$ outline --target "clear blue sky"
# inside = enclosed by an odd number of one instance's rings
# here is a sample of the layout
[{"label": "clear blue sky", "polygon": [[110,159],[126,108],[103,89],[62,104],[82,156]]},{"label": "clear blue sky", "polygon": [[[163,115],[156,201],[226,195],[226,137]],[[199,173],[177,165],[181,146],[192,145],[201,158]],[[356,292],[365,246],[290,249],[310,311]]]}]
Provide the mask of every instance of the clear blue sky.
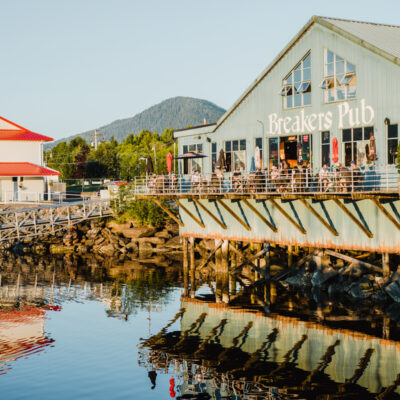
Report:
[{"label": "clear blue sky", "polygon": [[0,32],[3,53],[0,63],[0,115],[32,130],[58,138],[95,128],[117,119],[129,117],[167,98],[181,95],[206,99],[226,108],[230,106],[312,15],[320,15],[400,25],[400,2],[387,0],[375,1],[336,1],[203,0],[145,0],[0,0],[1,19]]}]

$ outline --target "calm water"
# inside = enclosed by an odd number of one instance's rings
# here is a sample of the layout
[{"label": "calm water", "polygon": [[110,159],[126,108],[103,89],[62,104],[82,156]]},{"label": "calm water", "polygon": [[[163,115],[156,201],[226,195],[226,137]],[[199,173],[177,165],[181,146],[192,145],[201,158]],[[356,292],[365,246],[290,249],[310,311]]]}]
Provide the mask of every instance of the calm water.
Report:
[{"label": "calm water", "polygon": [[[166,268],[130,263],[85,261],[68,258],[40,260],[26,259],[10,261],[1,267],[0,308],[0,399],[158,399],[181,398],[245,400],[299,398],[322,399],[345,398],[353,399],[384,398],[399,399],[400,347],[396,322],[381,311],[367,313],[361,305],[357,317],[349,304],[333,304],[328,300],[321,302],[295,294],[288,295],[271,286],[251,292],[237,288],[229,293],[231,300],[230,307],[214,300],[221,287],[211,281],[198,283],[195,299],[184,295],[184,285],[179,266]],[[272,314],[265,314],[262,307],[267,296],[274,305]]]}]

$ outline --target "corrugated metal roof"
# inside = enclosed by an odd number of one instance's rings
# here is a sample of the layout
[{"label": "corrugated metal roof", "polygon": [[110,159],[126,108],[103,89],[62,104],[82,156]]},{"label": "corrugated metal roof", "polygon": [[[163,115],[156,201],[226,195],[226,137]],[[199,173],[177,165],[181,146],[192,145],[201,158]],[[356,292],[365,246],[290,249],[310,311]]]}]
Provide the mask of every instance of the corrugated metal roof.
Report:
[{"label": "corrugated metal roof", "polygon": [[366,22],[339,19],[327,17],[319,17],[320,20],[326,21],[339,28],[351,34],[396,57],[400,57],[400,26],[396,26]]}]

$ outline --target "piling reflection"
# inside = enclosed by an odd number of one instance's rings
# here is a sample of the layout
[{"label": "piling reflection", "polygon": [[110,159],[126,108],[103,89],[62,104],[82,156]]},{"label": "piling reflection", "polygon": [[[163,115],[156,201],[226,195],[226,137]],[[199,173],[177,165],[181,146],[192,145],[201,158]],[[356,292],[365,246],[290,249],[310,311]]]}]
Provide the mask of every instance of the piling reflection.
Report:
[{"label": "piling reflection", "polygon": [[176,375],[178,398],[250,399],[309,398],[327,399],[336,398],[362,399],[375,398],[389,398],[400,399],[399,381],[400,363],[400,343],[364,333],[342,328],[332,328],[327,324],[274,313],[264,313],[249,294],[246,306],[230,305],[197,297],[183,297],[180,311],[165,329],[143,341],[140,351],[140,363],[153,370]]}]

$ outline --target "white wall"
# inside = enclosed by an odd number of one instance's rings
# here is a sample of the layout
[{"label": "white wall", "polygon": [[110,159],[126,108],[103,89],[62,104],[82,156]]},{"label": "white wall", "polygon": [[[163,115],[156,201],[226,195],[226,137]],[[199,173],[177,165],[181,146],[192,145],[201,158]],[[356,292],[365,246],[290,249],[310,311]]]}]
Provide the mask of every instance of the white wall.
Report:
[{"label": "white wall", "polygon": [[41,142],[35,141],[0,141],[0,162],[29,162],[40,165],[42,164],[42,159]]},{"label": "white wall", "polygon": [[11,176],[6,178],[0,178],[0,195],[1,201],[12,201],[12,199],[20,201],[31,201],[42,200],[45,188],[44,179],[43,177],[25,177],[22,182],[22,188],[18,187],[18,194],[15,198],[14,193],[14,183]]}]

